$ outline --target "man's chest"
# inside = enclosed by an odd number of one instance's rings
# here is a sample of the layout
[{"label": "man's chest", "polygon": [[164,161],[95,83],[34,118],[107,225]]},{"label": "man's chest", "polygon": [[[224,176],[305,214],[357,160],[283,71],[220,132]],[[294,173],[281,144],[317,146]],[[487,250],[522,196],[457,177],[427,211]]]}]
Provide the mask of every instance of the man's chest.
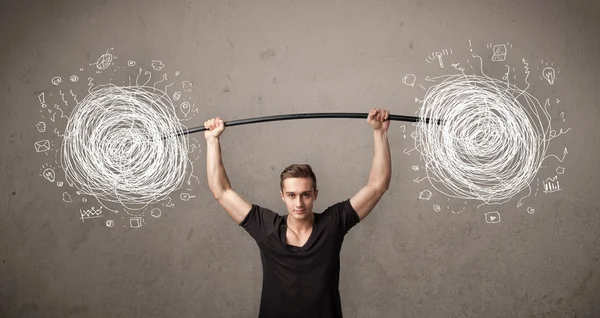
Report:
[{"label": "man's chest", "polygon": [[285,235],[285,243],[294,247],[302,247],[307,243],[313,232],[313,231],[312,227],[310,230],[303,232],[298,233],[287,227]]}]

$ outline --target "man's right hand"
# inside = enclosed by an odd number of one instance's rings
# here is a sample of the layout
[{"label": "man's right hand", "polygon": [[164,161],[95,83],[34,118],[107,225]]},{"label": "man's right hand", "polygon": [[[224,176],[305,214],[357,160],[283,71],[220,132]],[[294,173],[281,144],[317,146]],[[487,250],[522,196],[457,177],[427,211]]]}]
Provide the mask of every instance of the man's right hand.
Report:
[{"label": "man's right hand", "polygon": [[212,118],[204,122],[204,127],[208,129],[209,130],[205,130],[205,139],[208,140],[212,138],[217,138],[221,135],[225,128],[225,125],[223,121],[220,117],[215,117],[217,118]]}]

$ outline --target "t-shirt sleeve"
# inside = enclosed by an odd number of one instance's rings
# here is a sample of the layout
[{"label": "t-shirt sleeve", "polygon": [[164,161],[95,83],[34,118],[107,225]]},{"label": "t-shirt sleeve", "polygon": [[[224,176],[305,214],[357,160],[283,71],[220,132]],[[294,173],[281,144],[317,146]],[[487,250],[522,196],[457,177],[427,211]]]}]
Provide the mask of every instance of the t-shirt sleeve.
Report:
[{"label": "t-shirt sleeve", "polygon": [[360,222],[359,216],[350,203],[350,199],[346,199],[345,201],[339,202],[333,205],[328,208],[323,212],[330,215],[332,223],[345,235],[350,229]]},{"label": "t-shirt sleeve", "polygon": [[278,228],[278,223],[281,217],[276,213],[269,209],[253,204],[252,203],[252,208],[240,224],[256,241],[257,243],[263,240]]}]

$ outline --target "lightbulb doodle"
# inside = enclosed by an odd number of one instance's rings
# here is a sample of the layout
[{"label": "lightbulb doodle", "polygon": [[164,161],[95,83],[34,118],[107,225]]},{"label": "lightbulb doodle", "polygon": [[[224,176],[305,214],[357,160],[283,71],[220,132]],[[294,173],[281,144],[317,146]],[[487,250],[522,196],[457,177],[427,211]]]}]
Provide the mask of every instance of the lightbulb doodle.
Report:
[{"label": "lightbulb doodle", "polygon": [[[560,98],[547,96],[537,98],[532,92],[535,84],[535,92],[550,91],[548,87],[560,83],[560,71],[553,62],[541,61],[537,68],[527,58],[517,58],[517,54],[511,53],[513,43],[484,43],[478,50],[469,39],[468,47],[439,49],[428,55],[425,60],[433,70],[432,74],[406,74],[402,80],[403,84],[419,93],[414,99],[418,107],[415,113],[422,119],[431,118],[444,120],[444,125],[432,125],[422,121],[414,123],[410,135],[414,143],[414,147],[404,149],[404,154],[419,160],[411,165],[415,177],[413,181],[424,186],[418,194],[419,199],[431,206],[436,213],[444,210],[460,215],[467,207],[467,202],[475,201],[478,209],[484,210],[482,218],[487,223],[499,223],[501,219],[499,209],[491,206],[514,203],[518,211],[535,214],[534,197],[541,195],[548,195],[562,190],[559,177],[565,173],[565,167],[561,165],[566,159],[568,154],[567,146],[554,140],[570,132]],[[552,118],[560,113],[559,119]]]},{"label": "lightbulb doodle", "polygon": [[199,184],[199,178],[194,174],[193,163],[201,157],[200,141],[188,135],[175,136],[174,133],[187,128],[184,123],[198,114],[198,108],[189,95],[193,88],[192,82],[181,78],[179,71],[170,71],[163,61],[156,59],[149,61],[136,61],[132,59],[121,59],[111,48],[99,54],[97,60],[85,67],[63,74],[57,74],[48,81],[48,89],[36,93],[40,114],[33,125],[39,136],[32,149],[48,161],[40,167],[40,177],[47,183],[62,188],[62,202],[78,206],[75,216],[83,222],[97,222],[108,228],[119,226],[139,229],[150,220],[158,219],[180,202],[194,199],[194,185]]}]

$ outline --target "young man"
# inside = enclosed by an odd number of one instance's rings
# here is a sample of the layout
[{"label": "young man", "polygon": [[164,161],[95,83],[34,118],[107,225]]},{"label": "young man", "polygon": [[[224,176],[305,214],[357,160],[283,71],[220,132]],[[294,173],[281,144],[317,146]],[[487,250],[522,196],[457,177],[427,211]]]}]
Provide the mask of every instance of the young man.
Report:
[{"label": "young man", "polygon": [[339,289],[340,253],[343,240],[347,232],[369,214],[389,187],[391,176],[391,159],[387,135],[389,111],[373,108],[366,118],[374,130],[374,155],[368,182],[353,197],[332,205],[321,213],[313,213],[312,208],[318,194],[316,178],[310,166],[301,164],[290,165],[280,175],[280,195],[289,213],[283,216],[256,204],[251,205],[232,189],[222,162],[219,137],[226,127],[219,117],[207,120],[204,124],[207,144],[207,175],[209,187],[215,198],[236,223],[244,228],[257,243],[260,250],[263,269],[263,281],[259,317],[343,317]]}]

